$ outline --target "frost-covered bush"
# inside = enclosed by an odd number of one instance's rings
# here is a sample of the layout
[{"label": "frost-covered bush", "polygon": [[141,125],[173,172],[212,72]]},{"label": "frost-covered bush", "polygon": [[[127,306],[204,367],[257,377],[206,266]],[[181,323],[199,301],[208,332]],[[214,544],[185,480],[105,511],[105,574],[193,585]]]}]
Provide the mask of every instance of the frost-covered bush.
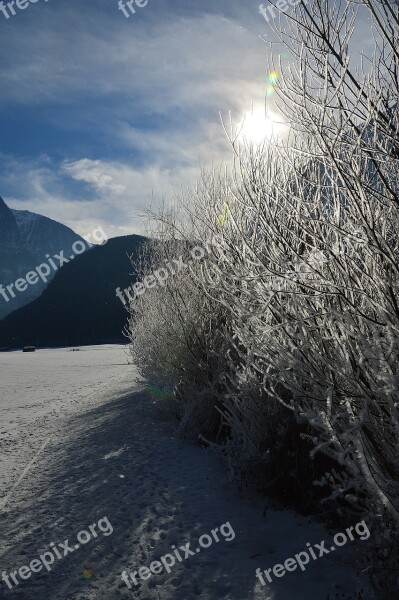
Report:
[{"label": "frost-covered bush", "polygon": [[131,350],[137,363],[146,377],[157,386],[164,390],[173,392],[175,409],[180,418],[180,436],[196,440],[201,433],[212,439],[217,439],[220,423],[217,406],[220,387],[225,375],[226,363],[224,332],[226,311],[206,295],[195,273],[201,270],[201,260],[192,258],[190,251],[195,247],[194,256],[205,255],[209,248],[191,240],[177,239],[173,237],[166,239],[153,239],[144,246],[138,270],[141,279],[153,274],[156,270],[163,269],[168,273],[167,265],[175,266],[174,275],[170,270],[163,283],[157,283],[143,294],[132,298],[128,334],[132,341]]},{"label": "frost-covered bush", "polygon": [[[285,25],[274,23],[295,60],[290,66],[271,64],[269,68],[280,71],[279,105],[290,125],[290,136],[255,148],[232,139],[236,161],[232,173],[220,171],[205,175],[182,208],[184,227],[172,219],[167,237],[150,246],[149,263],[152,269],[176,252],[176,242],[187,246],[201,243],[209,249],[200,263],[195,263],[161,288],[154,288],[132,305],[131,335],[134,349],[145,372],[175,389],[183,431],[192,437],[198,435],[226,458],[232,478],[259,480],[273,472],[269,461],[279,464],[282,477],[292,476],[292,462],[281,460],[290,435],[299,449],[308,449],[310,465],[324,455],[328,466],[320,477],[315,469],[315,485],[354,519],[359,513],[376,533],[372,569],[374,573],[387,551],[397,552],[399,524],[399,115],[399,33],[398,6],[387,0],[364,0],[363,9],[368,11],[378,43],[368,63],[353,64],[351,41],[356,11],[354,5],[315,0],[297,6]],[[383,584],[389,589],[393,579],[388,576]]]}]

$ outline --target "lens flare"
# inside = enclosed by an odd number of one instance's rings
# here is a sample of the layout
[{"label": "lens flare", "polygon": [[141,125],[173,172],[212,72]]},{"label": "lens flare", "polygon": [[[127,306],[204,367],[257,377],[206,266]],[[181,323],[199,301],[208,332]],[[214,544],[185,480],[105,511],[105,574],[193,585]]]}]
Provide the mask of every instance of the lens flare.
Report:
[{"label": "lens flare", "polygon": [[274,94],[276,86],[277,86],[279,78],[279,75],[277,71],[274,70],[269,72],[267,79],[268,79],[268,84],[266,88],[266,96],[270,96]]},{"label": "lens flare", "polygon": [[94,576],[94,571],[90,568],[85,568],[83,572],[82,579],[86,581],[91,580]]},{"label": "lens flare", "polygon": [[223,226],[226,222],[228,218],[230,211],[229,205],[225,202],[223,206],[222,212],[218,217],[216,221],[218,225]]},{"label": "lens flare", "polygon": [[274,85],[276,85],[278,81],[279,77],[279,76],[278,72],[274,70],[274,71],[269,72],[268,76],[268,80],[269,84]]},{"label": "lens flare", "polygon": [[147,387],[148,392],[151,396],[157,400],[163,400],[173,398],[173,392],[166,390],[164,390],[154,385],[148,385],[148,389]]}]

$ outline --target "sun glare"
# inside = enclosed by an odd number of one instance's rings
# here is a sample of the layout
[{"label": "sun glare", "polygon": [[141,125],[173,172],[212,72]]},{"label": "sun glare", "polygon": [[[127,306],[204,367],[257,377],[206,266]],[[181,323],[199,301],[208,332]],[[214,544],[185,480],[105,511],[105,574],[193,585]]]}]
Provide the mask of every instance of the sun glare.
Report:
[{"label": "sun glare", "polygon": [[280,126],[277,122],[276,117],[273,113],[266,112],[264,107],[258,107],[260,108],[255,108],[250,111],[246,111],[238,127],[238,140],[254,145],[260,145],[278,133]]}]

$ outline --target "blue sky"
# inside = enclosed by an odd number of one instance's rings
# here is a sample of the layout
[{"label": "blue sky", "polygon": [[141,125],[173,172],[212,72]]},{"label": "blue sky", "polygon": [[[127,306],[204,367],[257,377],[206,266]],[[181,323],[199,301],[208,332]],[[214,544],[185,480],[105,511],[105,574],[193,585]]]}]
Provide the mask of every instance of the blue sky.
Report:
[{"label": "blue sky", "polygon": [[65,223],[83,235],[101,223],[110,237],[141,232],[144,226],[138,215],[154,195],[156,199],[173,198],[173,190],[194,184],[199,175],[200,164],[229,161],[231,153],[220,122],[219,111],[227,116],[230,110],[238,123],[245,110],[264,101],[267,78],[266,63],[270,48],[258,35],[272,39],[271,28],[259,13],[259,2],[223,1],[151,0],[128,19],[118,9],[118,0],[39,0],[7,19],[0,12],[0,50],[2,58],[0,69],[0,194],[11,207],[35,211]]},{"label": "blue sky", "polygon": [[174,190],[194,183],[198,176],[200,163],[229,160],[230,151],[220,124],[219,111],[227,114],[230,109],[238,120],[243,111],[262,98],[266,84],[266,45],[257,35],[266,32],[267,25],[258,12],[258,3],[227,2],[151,0],[128,19],[118,9],[117,0],[39,0],[7,19],[0,13],[0,51],[3,58],[0,70],[0,157],[0,194],[10,206],[39,212],[67,224],[82,234],[103,223],[110,236],[141,232],[143,225],[138,214],[152,198],[171,198]]}]

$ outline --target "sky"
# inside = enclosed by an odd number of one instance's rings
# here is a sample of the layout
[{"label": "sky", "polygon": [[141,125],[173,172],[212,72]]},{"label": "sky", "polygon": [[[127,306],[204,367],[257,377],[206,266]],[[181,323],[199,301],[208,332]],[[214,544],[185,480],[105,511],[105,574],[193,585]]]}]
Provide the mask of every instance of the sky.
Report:
[{"label": "sky", "polygon": [[0,13],[0,51],[3,58],[0,70],[0,194],[9,206],[40,213],[66,224],[83,236],[101,223],[110,237],[142,232],[146,224],[141,215],[150,204],[164,199],[171,201],[175,192],[195,184],[202,164],[221,163],[230,159],[231,151],[220,121],[220,112],[227,118],[230,110],[237,123],[253,103],[261,103],[265,93],[267,44],[258,36],[267,33],[268,24],[259,13],[259,4],[228,0],[223,2],[175,0],[151,0],[128,18],[118,8],[118,0],[39,0],[23,10],[15,8],[16,15]]},{"label": "sky", "polygon": [[[0,11],[0,195],[11,208],[28,210],[45,215],[69,226],[83,236],[101,224],[109,237],[144,232],[146,223],[141,214],[152,204],[163,201],[172,202],[175,193],[195,184],[202,165],[220,164],[231,161],[232,152],[221,123],[220,114],[238,124],[246,111],[264,104],[268,82],[267,59],[271,51],[266,40],[275,39],[271,28],[259,12],[259,2],[236,0],[150,0],[127,18],[114,0],[18,0],[26,9],[6,10],[8,18]],[[267,101],[273,109],[273,97]]]}]

